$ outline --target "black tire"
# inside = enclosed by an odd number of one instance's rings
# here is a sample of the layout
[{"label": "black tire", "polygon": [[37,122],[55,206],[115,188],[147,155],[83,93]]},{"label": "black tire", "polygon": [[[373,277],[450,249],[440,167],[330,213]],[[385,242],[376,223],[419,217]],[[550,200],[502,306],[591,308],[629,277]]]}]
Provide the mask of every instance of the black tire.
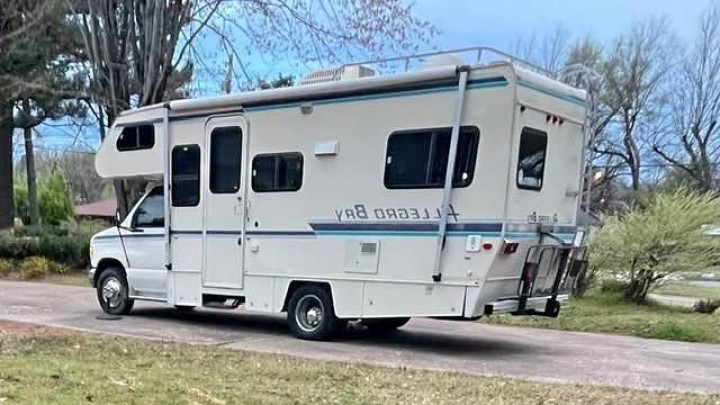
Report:
[{"label": "black tire", "polygon": [[175,308],[177,312],[180,312],[184,313],[193,311],[196,307],[194,306],[179,305],[175,305]]},{"label": "black tire", "polygon": [[125,315],[130,313],[134,304],[134,300],[128,297],[128,286],[124,271],[116,267],[110,267],[102,271],[99,277],[96,289],[98,300],[104,312],[114,315]]},{"label": "black tire", "polygon": [[336,317],[330,292],[325,288],[315,285],[304,285],[295,290],[290,298],[288,306],[288,324],[292,332],[297,338],[309,340],[327,340],[331,339],[339,333],[346,324],[346,322]]},{"label": "black tire", "polygon": [[410,319],[410,317],[400,317],[396,318],[387,318],[367,319],[362,322],[367,326],[368,330],[371,334],[386,334],[391,333],[395,331],[399,328],[405,325]]}]

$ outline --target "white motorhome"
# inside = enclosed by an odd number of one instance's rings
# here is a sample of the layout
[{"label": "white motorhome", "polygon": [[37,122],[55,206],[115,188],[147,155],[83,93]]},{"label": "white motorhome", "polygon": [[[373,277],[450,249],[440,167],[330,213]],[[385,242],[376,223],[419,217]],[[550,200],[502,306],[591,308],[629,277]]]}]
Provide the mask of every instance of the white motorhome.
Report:
[{"label": "white motorhome", "polygon": [[[365,62],[317,72],[295,87],[250,92],[203,99],[179,100],[128,111],[117,118],[97,154],[96,169],[103,178],[145,178],[158,184],[143,197],[120,224],[91,238],[91,280],[104,311],[114,314],[129,313],[135,300],[159,301],[181,308],[208,306],[288,314],[289,326],[298,338],[329,339],[350,320],[359,320],[373,330],[390,330],[403,325],[411,317],[447,317],[467,320],[498,313],[557,316],[577,273],[584,264],[584,250],[574,244],[584,162],[585,92],[543,75],[540,69],[488,48],[473,48],[478,61],[468,65],[446,55],[414,55],[427,61],[425,68],[393,74],[375,74]],[[481,64],[482,56],[491,51],[507,60]],[[412,57],[381,61],[408,61]]]}]

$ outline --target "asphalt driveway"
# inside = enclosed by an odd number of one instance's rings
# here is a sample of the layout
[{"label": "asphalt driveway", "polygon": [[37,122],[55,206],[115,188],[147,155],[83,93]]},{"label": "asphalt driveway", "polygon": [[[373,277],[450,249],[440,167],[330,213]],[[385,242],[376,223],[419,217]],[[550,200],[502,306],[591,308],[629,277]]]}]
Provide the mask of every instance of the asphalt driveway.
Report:
[{"label": "asphalt driveway", "polygon": [[537,380],[700,392],[720,392],[720,345],[661,341],[622,336],[567,332],[489,325],[467,322],[414,319],[396,335],[383,338],[372,338],[360,332],[350,332],[334,342],[314,342],[298,340],[291,336],[286,326],[284,317],[245,312],[201,309],[188,313],[177,313],[172,307],[151,303],[137,302],[133,314],[114,321],[96,319],[101,313],[93,289],[24,282],[0,281],[0,319],[72,328],[89,331],[151,339],[159,339],[198,344],[223,345],[233,349],[277,353],[314,359],[340,361],[352,361],[391,366],[455,371],[481,375],[500,375]]}]

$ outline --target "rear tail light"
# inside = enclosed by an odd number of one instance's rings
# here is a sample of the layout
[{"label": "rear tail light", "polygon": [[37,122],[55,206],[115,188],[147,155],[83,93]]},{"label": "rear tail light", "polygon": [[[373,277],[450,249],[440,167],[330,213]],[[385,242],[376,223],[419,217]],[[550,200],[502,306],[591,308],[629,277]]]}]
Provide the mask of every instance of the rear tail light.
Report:
[{"label": "rear tail light", "polygon": [[521,275],[522,279],[525,283],[531,283],[534,279],[538,269],[538,264],[536,263],[526,263],[524,267],[523,266],[522,277]]},{"label": "rear tail light", "polygon": [[505,254],[510,254],[515,253],[518,249],[519,243],[515,242],[506,242],[504,243],[503,252]]}]

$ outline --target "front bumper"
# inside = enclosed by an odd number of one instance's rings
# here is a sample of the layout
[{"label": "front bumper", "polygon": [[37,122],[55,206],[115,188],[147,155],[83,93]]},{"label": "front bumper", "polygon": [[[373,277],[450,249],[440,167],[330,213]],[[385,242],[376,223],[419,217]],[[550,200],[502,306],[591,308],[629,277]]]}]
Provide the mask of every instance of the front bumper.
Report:
[{"label": "front bumper", "polygon": [[521,304],[519,299],[510,299],[493,302],[485,305],[484,310],[484,315],[502,314],[529,315],[542,315],[556,317],[560,307],[566,305],[568,300],[568,294],[563,295],[558,295],[555,299],[551,296],[537,297],[528,298],[524,309],[521,309]]},{"label": "front bumper", "polygon": [[87,272],[87,276],[90,284],[93,288],[97,287],[95,285],[95,278],[96,268],[92,267],[94,268],[90,268]]}]

